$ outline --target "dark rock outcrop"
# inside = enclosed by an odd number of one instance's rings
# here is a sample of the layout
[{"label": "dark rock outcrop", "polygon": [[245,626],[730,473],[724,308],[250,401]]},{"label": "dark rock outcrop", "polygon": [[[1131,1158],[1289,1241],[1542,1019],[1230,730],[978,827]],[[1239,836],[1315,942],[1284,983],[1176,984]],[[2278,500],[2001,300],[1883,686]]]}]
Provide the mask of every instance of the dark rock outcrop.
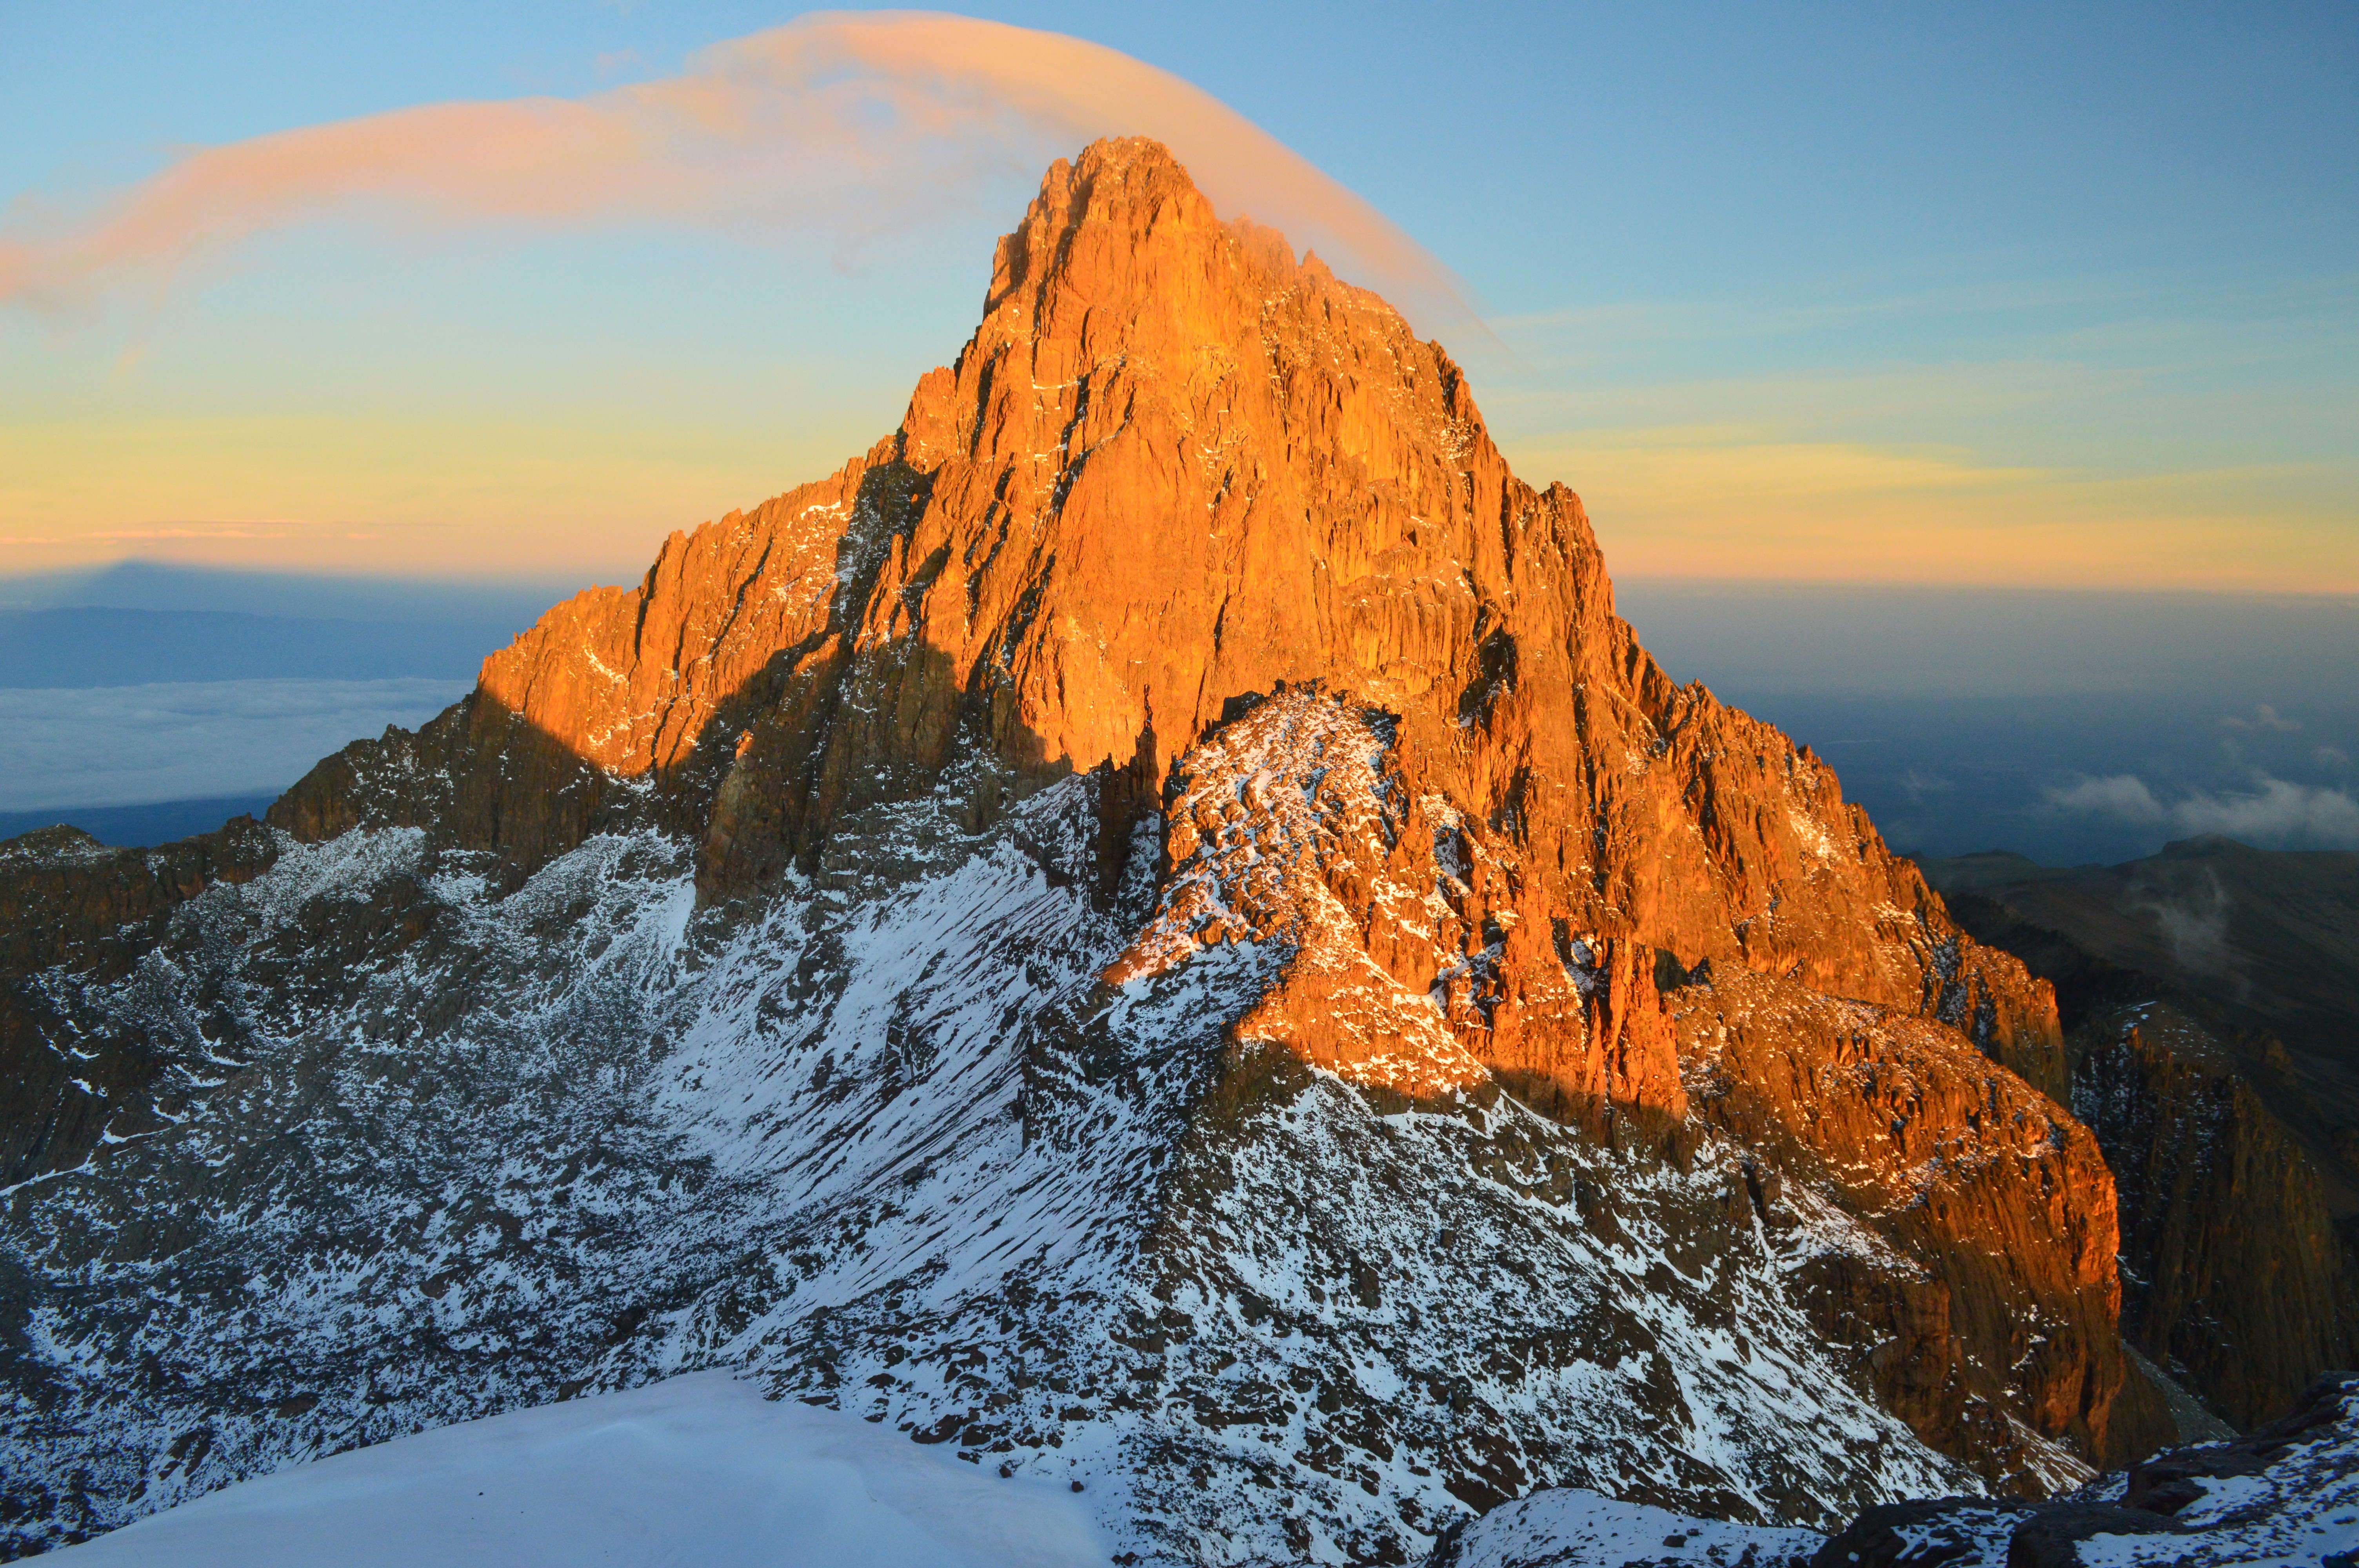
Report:
[{"label": "dark rock outcrop", "polygon": [[1868,1508],[1831,1537],[1678,1518],[1572,1491],[1541,1491],[1455,1531],[1434,1553],[1429,1568],[2234,1568],[2257,1563],[2298,1563],[2345,1568],[2359,1561],[2359,1376],[2334,1373],[2310,1385],[2288,1415],[2245,1438],[2165,1452],[2067,1498],[2044,1503],[1962,1497],[1915,1499]]},{"label": "dark rock outcrop", "polygon": [[2199,1020],[2165,1000],[2098,1013],[2075,1036],[2079,1057],[2072,1108],[2107,1152],[2119,1194],[2125,1277],[2123,1333],[2166,1367],[2178,1368],[2238,1427],[2254,1426],[2283,1411],[2321,1368],[2359,1362],[2359,1300],[2313,1167],[2234,1066],[2234,1057]]},{"label": "dark rock outcrop", "polygon": [[2184,1006],[2193,1002],[2210,1019],[2262,1103],[2290,1130],[2314,1165],[2339,1225],[2359,1226],[2359,852],[2262,850],[2216,835],[2174,842],[2156,856],[2114,866],[2051,870],[2012,856],[1973,856],[1930,863],[1927,871],[1943,888],[1984,896],[2024,931],[2052,933],[2083,955],[2059,967],[2059,987],[2096,979],[2092,963],[2150,978],[2147,992],[2111,1000],[2146,1000],[2159,984]]},{"label": "dark rock outcrop", "polygon": [[[2279,857],[2212,839],[2176,845],[2154,864],[2052,873],[2015,857],[1983,856],[1934,864],[1930,876],[1951,886],[1954,914],[1982,939],[2013,952],[2056,988],[2074,1068],[2070,1104],[2095,1134],[2115,1175],[2120,1201],[2125,1335],[2238,1425],[2253,1425],[2282,1412],[2321,1370],[2359,1360],[2359,1264],[2337,1225],[2335,1166],[2275,1108],[2295,1110],[2281,1043],[2259,1030],[2231,976],[2171,960],[2160,926],[2138,938],[2138,923],[2158,921],[2160,878],[2199,879],[2206,895],[2256,897]],[[2338,856],[2284,856],[2295,894],[2310,884],[2308,910],[2327,927],[2310,940],[2320,953],[2333,943],[2331,894]],[[2297,1114],[2330,1131],[2339,1126],[2332,1098],[2301,1105]],[[2148,973],[2091,950],[2085,940],[2163,971]],[[2071,925],[2070,932],[2037,924],[2018,903]],[[2288,1001],[2277,1011],[2297,1016],[2310,1004]]]},{"label": "dark rock outcrop", "polygon": [[169,912],[217,882],[243,882],[273,863],[277,848],[271,835],[243,816],[218,831],[155,849],[110,849],[71,827],[47,829],[0,843],[0,1187],[81,1162],[110,1128],[117,1137],[154,1127],[152,1098],[179,1067],[203,1057],[202,1043],[164,1029],[130,1036],[88,1036],[65,1024],[44,974],[95,983],[119,982],[151,951]]},{"label": "dark rock outcrop", "polygon": [[[1956,1498],[1912,1500],[1869,1509],[1810,1556],[1809,1568],[1982,1568],[2003,1562],[2004,1543],[2033,1511],[2027,1504]],[[1990,1550],[1995,1542],[2000,1546],[1999,1555]]]}]

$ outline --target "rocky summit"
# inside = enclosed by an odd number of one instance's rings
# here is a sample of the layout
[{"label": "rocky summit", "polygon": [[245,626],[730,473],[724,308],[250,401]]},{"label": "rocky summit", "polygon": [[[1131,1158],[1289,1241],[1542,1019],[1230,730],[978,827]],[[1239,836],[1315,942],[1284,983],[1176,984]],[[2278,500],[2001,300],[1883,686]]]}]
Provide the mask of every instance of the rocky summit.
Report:
[{"label": "rocky summit", "polygon": [[899,427],[832,476],[666,541],[642,583],[558,605],[440,719],[328,758],[266,815],[164,851],[111,851],[62,829],[0,847],[0,1152],[9,1162],[0,1268],[5,1541],[19,1554],[85,1537],[249,1475],[469,1418],[719,1367],[1010,1476],[1071,1479],[1130,1564],[1421,1562],[1472,1518],[1547,1487],[1793,1541],[1908,1498],[2063,1495],[2179,1436],[2164,1387],[2125,1356],[2115,1177],[2080,1119],[2052,989],[1967,935],[1807,749],[1658,668],[1623,621],[1579,498],[1518,481],[1490,440],[1461,369],[1391,309],[1263,227],[1220,218],[1161,146],[1109,140],[1056,166],[995,259],[982,323],[953,365],[921,379]]}]

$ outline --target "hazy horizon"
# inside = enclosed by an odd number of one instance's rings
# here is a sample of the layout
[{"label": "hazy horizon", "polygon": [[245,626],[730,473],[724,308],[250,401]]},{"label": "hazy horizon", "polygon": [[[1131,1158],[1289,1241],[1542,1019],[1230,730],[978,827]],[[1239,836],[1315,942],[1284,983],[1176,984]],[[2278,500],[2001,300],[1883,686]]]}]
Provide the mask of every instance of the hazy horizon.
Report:
[{"label": "hazy horizon", "polygon": [[[1897,849],[1942,855],[2005,848],[2053,865],[2131,860],[2176,838],[2216,830],[2262,848],[2359,848],[2359,597],[1697,583],[1639,577],[1616,582],[1618,608],[1674,680],[1696,681],[1821,753]],[[76,817],[118,834],[198,831],[205,801],[254,810],[346,741],[422,721],[469,689],[480,661],[587,581],[413,579],[209,570],[136,561],[97,571],[0,579],[0,719],[25,739],[0,779],[0,837]]]},{"label": "hazy horizon", "polygon": [[[1776,16],[1568,7],[1455,14],[1214,7],[1180,16],[1044,4],[990,5],[988,18],[838,12],[798,19],[731,3],[696,8],[481,6],[328,19],[298,6],[75,8],[18,17],[0,81],[0,571],[21,572],[147,553],[224,567],[635,574],[656,536],[829,471],[893,427],[919,374],[953,356],[973,326],[995,238],[1015,224],[1049,161],[1105,133],[1169,139],[1227,217],[1245,212],[1387,296],[1470,366],[1478,404],[1523,478],[1577,489],[1625,574],[2067,586],[2359,590],[2359,12],[2333,5],[2121,14],[2007,6],[1947,13],[1840,5]],[[1449,115],[1398,115],[1403,101],[1452,103]]]}]

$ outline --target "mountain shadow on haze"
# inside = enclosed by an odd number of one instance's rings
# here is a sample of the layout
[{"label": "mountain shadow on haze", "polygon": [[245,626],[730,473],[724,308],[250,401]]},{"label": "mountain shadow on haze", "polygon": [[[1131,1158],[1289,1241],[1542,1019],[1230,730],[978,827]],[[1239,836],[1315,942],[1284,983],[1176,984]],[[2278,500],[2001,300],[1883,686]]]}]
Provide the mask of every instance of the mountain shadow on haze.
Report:
[{"label": "mountain shadow on haze", "polygon": [[274,616],[228,611],[74,607],[0,611],[0,684],[12,687],[68,688],[276,678],[364,680],[402,676],[470,677],[485,656],[531,623],[495,620],[390,622]]},{"label": "mountain shadow on haze", "polygon": [[252,570],[190,566],[135,557],[103,567],[0,577],[0,611],[89,608],[173,613],[212,612],[283,619],[402,622],[488,623],[505,626],[508,636],[530,623],[545,607],[580,586],[578,579],[559,577],[455,579]]},{"label": "mountain shadow on haze", "polygon": [[[0,580],[0,595],[34,602],[0,610],[0,683],[22,720],[41,726],[34,757],[20,752],[0,821],[0,838],[64,823],[114,847],[152,847],[214,829],[239,814],[259,814],[319,753],[309,750],[273,779],[274,761],[291,750],[254,733],[259,750],[230,743],[192,745],[151,727],[156,714],[176,721],[228,703],[249,730],[262,719],[250,709],[268,704],[252,683],[265,683],[302,715],[293,725],[327,741],[335,730],[320,722],[319,704],[344,701],[350,733],[375,732],[392,703],[404,722],[415,722],[416,708],[393,697],[328,698],[329,683],[447,682],[451,690],[473,682],[484,658],[532,624],[547,603],[536,592],[506,585],[410,584],[288,575],[209,572],[130,563],[101,572]],[[146,687],[71,702],[41,694]],[[124,602],[41,604],[43,599],[80,597]],[[525,592],[534,593],[528,611],[516,609]]]}]

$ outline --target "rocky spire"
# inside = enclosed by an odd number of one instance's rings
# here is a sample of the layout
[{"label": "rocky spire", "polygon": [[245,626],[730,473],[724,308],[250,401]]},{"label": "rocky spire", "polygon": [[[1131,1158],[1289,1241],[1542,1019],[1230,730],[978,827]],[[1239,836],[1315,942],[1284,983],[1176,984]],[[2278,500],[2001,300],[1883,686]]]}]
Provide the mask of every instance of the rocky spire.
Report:
[{"label": "rocky spire", "polygon": [[[1888,1323],[1901,1346],[1873,1375],[1931,1442],[2014,1452],[1995,1408],[2098,1456],[2123,1444],[2112,1178],[2069,1114],[2053,994],[2011,958],[1976,947],[1807,749],[1660,670],[1622,620],[1579,497],[1516,480],[1488,435],[1459,367],[1386,305],[1256,225],[1221,220],[1161,146],[1119,139],[1053,165],[1019,227],[999,243],[982,323],[953,365],[921,378],[899,428],[832,477],[669,540],[639,588],[580,595],[486,664],[477,693],[429,728],[332,758],[272,810],[273,823],[314,839],[369,823],[412,823],[529,870],[602,826],[643,819],[700,841],[701,897],[723,906],[819,868],[843,825],[885,803],[954,792],[980,827],[1056,778],[1095,773],[1102,890],[1111,898],[1142,824],[1158,837],[1157,886],[1214,888],[1241,927],[1158,915],[1105,980],[1143,973],[1180,945],[1275,933],[1295,954],[1250,1015],[1252,1028],[1325,1068],[1494,1078],[1538,1111],[1625,1138],[1682,1138],[1681,1125],[1736,1129],[1826,1173],[1941,1276],[1830,1281],[1830,1322]],[[1374,725],[1381,831],[1294,833],[1291,871],[1273,881],[1223,849],[1223,824],[1265,799],[1190,751],[1281,691]],[[1868,1085],[1829,1109],[1824,1074]],[[1288,752],[1311,799],[1321,766]],[[1347,731],[1305,712],[1294,734]]]}]

